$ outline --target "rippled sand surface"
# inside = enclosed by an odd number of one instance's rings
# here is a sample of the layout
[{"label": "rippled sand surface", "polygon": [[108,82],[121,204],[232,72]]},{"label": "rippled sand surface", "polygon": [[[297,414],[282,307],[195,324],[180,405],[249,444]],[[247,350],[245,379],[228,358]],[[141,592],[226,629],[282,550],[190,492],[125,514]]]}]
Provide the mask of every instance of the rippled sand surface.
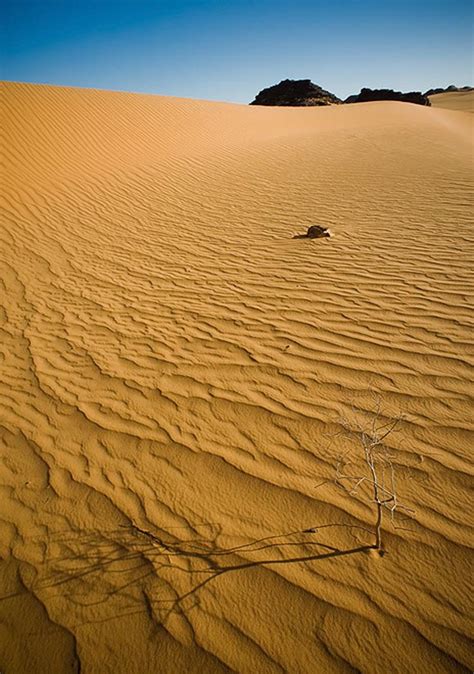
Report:
[{"label": "rippled sand surface", "polygon": [[[0,669],[4,674],[276,673],[316,674],[358,672],[373,674],[470,672],[474,665],[470,648],[470,547],[473,523],[468,490],[471,483],[473,322],[472,116],[467,113],[392,102],[304,109],[261,108],[154,96],[9,83],[2,87],[2,121],[6,162],[2,178],[0,394]],[[340,434],[342,416],[352,425],[368,423],[375,403],[385,424],[403,414],[403,420],[385,440],[395,470],[397,499],[411,509],[383,519],[384,557],[371,551],[375,513],[365,481],[351,494],[334,480],[342,451],[358,475],[364,475],[358,446]],[[317,240],[291,238],[316,222],[331,227],[333,238]]]}]

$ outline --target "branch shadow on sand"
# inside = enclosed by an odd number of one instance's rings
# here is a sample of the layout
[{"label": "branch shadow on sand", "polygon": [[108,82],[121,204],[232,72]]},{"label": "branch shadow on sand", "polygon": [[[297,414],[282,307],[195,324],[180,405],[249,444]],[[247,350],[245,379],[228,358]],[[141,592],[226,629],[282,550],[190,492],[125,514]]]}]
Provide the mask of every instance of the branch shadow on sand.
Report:
[{"label": "branch shadow on sand", "polygon": [[[371,535],[370,529],[343,524],[327,524],[321,526],[265,537],[232,547],[222,547],[216,542],[222,530],[216,525],[207,525],[214,533],[187,541],[170,540],[169,532],[159,535],[131,525],[90,535],[58,534],[55,541],[64,553],[48,558],[37,576],[24,583],[28,590],[41,597],[49,596],[66,598],[79,608],[83,617],[81,624],[102,622],[145,611],[154,622],[163,625],[173,613],[184,614],[198,604],[197,595],[203,588],[216,579],[232,572],[244,572],[257,567],[269,567],[314,562],[370,552],[376,548],[372,543],[341,549],[314,539],[326,528],[360,529]],[[104,604],[114,599],[119,601],[113,605],[119,611],[99,618],[95,610],[88,620],[86,616],[88,608]],[[19,593],[2,596],[0,600],[10,599]]]}]

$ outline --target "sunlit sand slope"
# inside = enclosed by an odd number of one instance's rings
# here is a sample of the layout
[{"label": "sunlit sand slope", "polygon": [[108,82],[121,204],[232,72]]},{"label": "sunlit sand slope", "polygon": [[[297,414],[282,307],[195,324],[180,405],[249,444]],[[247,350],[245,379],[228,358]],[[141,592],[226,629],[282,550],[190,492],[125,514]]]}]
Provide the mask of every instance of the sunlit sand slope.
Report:
[{"label": "sunlit sand slope", "polygon": [[[4,147],[1,244],[0,670],[5,673],[145,674],[182,672],[423,674],[471,671],[473,665],[469,639],[471,515],[468,496],[472,434],[472,175],[471,114],[388,102],[314,109],[273,109],[89,90],[6,84],[2,96]],[[393,453],[398,500],[412,510],[383,519],[385,556],[369,551],[375,514],[364,481],[352,496],[334,481],[341,452],[356,461],[359,450],[339,434],[341,414],[353,425],[380,402],[387,422],[403,413],[404,421],[384,440]],[[291,238],[315,222],[330,226],[335,237],[315,241]],[[346,468],[362,476],[363,466]]]},{"label": "sunlit sand slope", "polygon": [[474,91],[461,91],[459,92],[448,92],[434,95],[429,97],[432,106],[439,108],[469,112],[474,112]]}]

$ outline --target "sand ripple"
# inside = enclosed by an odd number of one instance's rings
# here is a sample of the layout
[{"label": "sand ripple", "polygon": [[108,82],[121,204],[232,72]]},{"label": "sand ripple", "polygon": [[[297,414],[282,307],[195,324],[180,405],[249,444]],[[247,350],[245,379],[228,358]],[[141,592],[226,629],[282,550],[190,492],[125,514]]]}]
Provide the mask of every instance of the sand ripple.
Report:
[{"label": "sand ripple", "polygon": [[[411,673],[472,671],[468,624],[472,419],[473,311],[472,146],[469,141],[470,114],[387,102],[308,110],[265,109],[178,99],[8,83],[3,90],[6,169],[2,199],[0,325],[1,410],[0,525],[0,670],[8,672],[256,672],[318,672]],[[341,415],[370,410],[379,393],[387,417],[406,416],[400,432],[387,438],[394,451],[400,499],[416,511],[398,530],[386,523],[386,556],[377,560],[367,552],[374,513],[363,497],[348,497],[332,481],[342,446],[338,432]],[[330,226],[335,236],[327,241],[293,240],[292,235],[317,222]],[[328,523],[339,525],[311,534],[303,530]]]}]

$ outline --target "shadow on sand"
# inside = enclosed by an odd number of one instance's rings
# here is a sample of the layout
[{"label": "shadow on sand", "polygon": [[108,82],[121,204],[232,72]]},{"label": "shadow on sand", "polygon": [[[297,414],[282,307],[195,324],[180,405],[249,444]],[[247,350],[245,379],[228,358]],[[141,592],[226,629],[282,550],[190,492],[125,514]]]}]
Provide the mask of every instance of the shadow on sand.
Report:
[{"label": "shadow on sand", "polygon": [[[205,525],[208,530],[213,529],[213,536],[205,536],[184,542],[171,541],[169,532],[160,536],[132,525],[85,536],[63,535],[57,534],[56,543],[68,553],[47,559],[41,572],[27,586],[31,592],[41,595],[53,588],[59,590],[59,594],[84,608],[99,605],[134,588],[135,599],[130,595],[125,596],[133,603],[129,610],[99,620],[92,618],[81,623],[102,622],[125,615],[146,611],[153,621],[163,624],[174,611],[182,614],[195,605],[184,605],[210,582],[225,574],[257,567],[305,563],[376,551],[375,544],[360,545],[343,550],[313,539],[324,529],[338,527],[351,530],[358,529],[370,534],[370,530],[363,527],[340,524],[328,524],[320,526],[257,539],[249,543],[227,548],[218,546],[217,540],[222,530],[216,525]],[[169,574],[187,573],[189,589],[177,593]],[[150,577],[159,582],[160,588],[172,596],[156,598],[143,586]],[[0,600],[9,599],[21,593],[0,596]],[[298,554],[287,554],[297,548]],[[311,547],[315,551],[305,554]]]}]

